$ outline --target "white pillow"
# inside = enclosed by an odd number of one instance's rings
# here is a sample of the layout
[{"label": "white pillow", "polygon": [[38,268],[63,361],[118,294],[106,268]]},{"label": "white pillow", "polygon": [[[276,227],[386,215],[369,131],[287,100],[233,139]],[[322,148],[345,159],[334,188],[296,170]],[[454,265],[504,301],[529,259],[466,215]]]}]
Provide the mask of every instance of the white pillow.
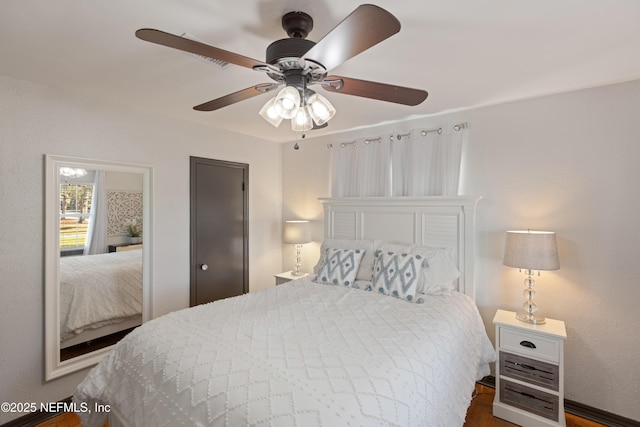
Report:
[{"label": "white pillow", "polygon": [[336,285],[350,286],[355,282],[356,276],[364,251],[360,249],[349,249],[327,248],[325,252],[323,265],[319,269],[315,281],[321,283]]},{"label": "white pillow", "polygon": [[399,243],[381,242],[378,246],[376,252],[387,251],[402,253],[419,254],[424,258],[423,267],[421,271],[421,279],[418,285],[417,292],[432,295],[449,295],[456,287],[456,281],[461,274],[451,259],[448,249],[431,247],[423,247],[406,243]]},{"label": "white pillow", "polygon": [[416,300],[416,293],[421,275],[422,264],[424,260],[422,255],[405,252],[401,253],[396,253],[389,251],[381,251],[377,256],[374,269],[373,288],[375,292],[385,295],[389,295],[412,302]]},{"label": "white pillow", "polygon": [[350,249],[359,249],[364,251],[356,276],[356,280],[372,281],[375,258],[374,251],[374,242],[370,240],[329,239],[325,239],[321,246],[319,259],[313,271],[317,274],[319,269],[324,263],[325,252],[327,248]]},{"label": "white pillow", "polygon": [[450,258],[448,252],[444,249],[429,249],[423,252],[420,250],[425,248],[413,248],[418,253],[424,253],[426,261],[422,269],[422,279],[421,283],[422,287],[418,292],[430,295],[450,295],[455,288],[455,281],[460,277],[460,272]]}]

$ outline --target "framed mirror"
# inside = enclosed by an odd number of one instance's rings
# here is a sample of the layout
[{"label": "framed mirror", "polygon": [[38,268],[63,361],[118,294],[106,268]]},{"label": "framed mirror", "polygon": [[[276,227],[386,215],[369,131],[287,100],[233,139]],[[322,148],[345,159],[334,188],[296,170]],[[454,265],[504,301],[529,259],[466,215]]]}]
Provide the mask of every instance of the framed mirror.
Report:
[{"label": "framed mirror", "polygon": [[45,379],[50,380],[96,364],[120,338],[142,323],[152,318],[151,306],[152,214],[152,166],[47,155],[45,161]]}]

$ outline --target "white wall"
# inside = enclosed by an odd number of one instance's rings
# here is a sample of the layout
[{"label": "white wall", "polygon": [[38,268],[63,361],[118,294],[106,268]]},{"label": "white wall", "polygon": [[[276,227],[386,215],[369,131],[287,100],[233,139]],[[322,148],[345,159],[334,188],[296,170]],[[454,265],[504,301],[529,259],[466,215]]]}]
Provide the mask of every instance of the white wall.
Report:
[{"label": "white wall", "polygon": [[143,178],[142,174],[133,174],[121,172],[112,172],[114,171],[105,173],[105,187],[107,191],[122,191],[143,192]]},{"label": "white wall", "polygon": [[[567,326],[566,357],[566,398],[640,421],[640,349],[638,305],[640,297],[640,230],[638,215],[640,211],[640,128],[637,123],[640,106],[640,81],[626,83],[527,100],[337,135],[304,140],[296,152],[292,143],[283,146],[283,218],[297,217],[314,220],[314,243],[303,249],[303,270],[309,271],[318,255],[318,244],[322,237],[322,208],[316,198],[329,196],[330,153],[326,145],[353,140],[355,136],[372,137],[385,132],[403,133],[411,129],[423,129],[465,121],[469,123],[469,136],[464,148],[461,194],[484,196],[478,206],[477,227],[477,302],[490,337],[495,337],[491,319],[497,308],[518,310],[522,301],[523,275],[501,264],[505,230],[511,229],[540,229],[556,231],[562,269],[537,276],[540,315],[564,320]],[[293,268],[293,254],[286,249],[283,254],[283,270]]]},{"label": "white wall", "polygon": [[[0,225],[0,375],[0,402],[50,402],[70,396],[87,371],[83,371],[48,383],[44,382],[43,363],[44,295],[43,280],[43,230],[44,154],[51,154],[149,164],[154,166],[153,316],[189,306],[189,155],[246,163],[250,165],[249,191],[250,249],[250,290],[273,285],[274,266],[281,265],[281,150],[278,144],[153,114],[120,105],[110,104],[0,75]],[[0,413],[0,424],[24,414]]]}]

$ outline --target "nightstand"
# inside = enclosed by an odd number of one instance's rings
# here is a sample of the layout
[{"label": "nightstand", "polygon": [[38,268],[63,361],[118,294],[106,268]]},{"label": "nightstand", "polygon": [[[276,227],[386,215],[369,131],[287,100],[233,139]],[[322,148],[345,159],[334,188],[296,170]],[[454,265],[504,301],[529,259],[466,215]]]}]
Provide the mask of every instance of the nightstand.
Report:
[{"label": "nightstand", "polygon": [[496,350],[498,354],[498,360],[496,364],[496,392],[493,404],[493,415],[525,427],[558,426],[566,426],[564,410],[564,341],[566,337],[565,323],[561,321],[547,318],[545,324],[539,325],[528,324],[517,320],[515,312],[498,310],[493,320],[496,327]]},{"label": "nightstand", "polygon": [[303,273],[299,275],[293,275],[291,270],[287,272],[279,273],[274,276],[275,278],[275,284],[278,285],[300,278],[307,276],[308,276],[308,273]]},{"label": "nightstand", "polygon": [[143,244],[139,243],[124,243],[120,244],[108,245],[108,252],[119,252],[133,250],[141,249]]}]

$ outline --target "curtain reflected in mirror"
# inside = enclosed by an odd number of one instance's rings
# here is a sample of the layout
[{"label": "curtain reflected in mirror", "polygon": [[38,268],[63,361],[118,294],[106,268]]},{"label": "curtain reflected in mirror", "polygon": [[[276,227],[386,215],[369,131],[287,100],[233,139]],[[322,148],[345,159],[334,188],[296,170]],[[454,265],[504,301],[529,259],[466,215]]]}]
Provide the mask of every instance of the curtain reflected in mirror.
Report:
[{"label": "curtain reflected in mirror", "polygon": [[148,233],[150,218],[150,167],[117,163],[47,156],[47,204],[47,221],[51,221],[48,233],[46,264],[47,370],[47,380],[95,363],[113,344],[151,316],[145,308],[145,291],[149,286],[149,242]]}]

